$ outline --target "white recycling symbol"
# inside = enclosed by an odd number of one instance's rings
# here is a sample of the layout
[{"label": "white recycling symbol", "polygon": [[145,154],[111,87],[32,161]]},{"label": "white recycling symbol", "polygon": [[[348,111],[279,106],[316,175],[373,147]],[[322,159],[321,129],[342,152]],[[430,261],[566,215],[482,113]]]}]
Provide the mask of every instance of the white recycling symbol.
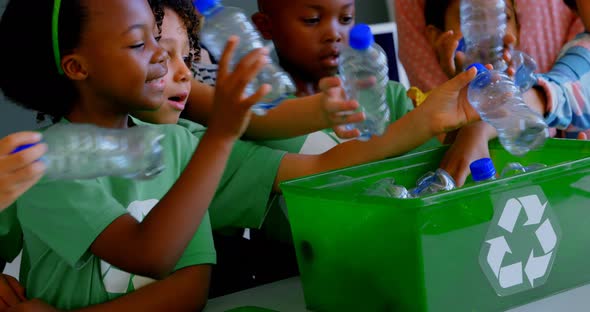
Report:
[{"label": "white recycling symbol", "polygon": [[[485,241],[489,246],[486,258],[486,263],[493,273],[501,288],[506,289],[525,284],[525,277],[529,284],[526,288],[533,288],[540,285],[535,284],[535,280],[543,277],[548,273],[558,240],[556,232],[551,222],[549,215],[543,220],[548,202],[542,203],[537,195],[529,195],[516,198],[507,199],[498,221],[496,225],[506,231],[501,233],[507,235],[501,235]],[[535,254],[533,246],[526,246],[531,249],[527,259],[521,259],[512,263],[506,264],[504,260],[506,254],[512,254],[513,252],[505,236],[513,233],[517,225],[517,221],[523,210],[527,218],[524,227],[532,226],[536,227],[534,233],[543,251],[542,255],[535,256]]]}]

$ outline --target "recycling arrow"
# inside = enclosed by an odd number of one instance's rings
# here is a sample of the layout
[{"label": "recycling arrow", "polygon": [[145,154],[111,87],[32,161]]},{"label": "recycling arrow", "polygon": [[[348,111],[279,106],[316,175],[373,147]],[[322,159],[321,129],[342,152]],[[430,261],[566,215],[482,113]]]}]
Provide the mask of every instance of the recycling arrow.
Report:
[{"label": "recycling arrow", "polygon": [[490,246],[488,253],[487,260],[497,278],[499,275],[501,266],[505,253],[512,253],[504,237],[505,236],[501,236],[496,238],[486,241]]}]

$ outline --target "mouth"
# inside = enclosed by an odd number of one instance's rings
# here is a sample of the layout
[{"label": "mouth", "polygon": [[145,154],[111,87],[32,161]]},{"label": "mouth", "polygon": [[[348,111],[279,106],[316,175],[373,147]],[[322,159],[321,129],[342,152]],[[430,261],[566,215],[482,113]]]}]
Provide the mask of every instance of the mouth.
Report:
[{"label": "mouth", "polygon": [[321,63],[328,67],[337,67],[339,63],[340,51],[338,50],[333,50],[321,56]]},{"label": "mouth", "polygon": [[188,93],[184,92],[170,97],[167,100],[170,105],[175,109],[179,111],[180,111],[184,110],[188,96]]},{"label": "mouth", "polygon": [[146,85],[152,89],[162,92],[163,91],[165,86],[165,82],[163,78],[156,78],[158,79],[154,79],[146,81]]}]

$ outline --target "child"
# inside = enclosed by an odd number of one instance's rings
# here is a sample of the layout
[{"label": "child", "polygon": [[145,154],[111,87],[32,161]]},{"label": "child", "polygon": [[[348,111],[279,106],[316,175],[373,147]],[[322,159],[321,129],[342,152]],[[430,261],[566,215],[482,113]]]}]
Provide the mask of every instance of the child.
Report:
[{"label": "child", "polygon": [[[21,276],[29,298],[38,298],[61,309],[77,309],[91,306],[97,310],[191,311],[203,309],[206,301],[210,267],[216,261],[207,210],[234,142],[240,137],[247,124],[251,106],[266,93],[265,86],[248,99],[242,96],[246,84],[265,63],[265,49],[254,51],[242,60],[231,74],[227,72],[228,63],[238,41],[233,38],[221,60],[215,99],[216,104],[207,129],[194,153],[195,141],[189,132],[175,125],[154,126],[165,135],[163,146],[167,167],[161,174],[148,181],[132,181],[111,177],[88,180],[60,181],[41,181],[16,201],[17,213],[24,235],[24,243]],[[0,87],[6,95],[24,106],[49,115],[61,123],[74,122],[116,128],[145,124],[128,116],[130,111],[159,109],[164,100],[163,93],[168,57],[153,35],[157,24],[146,0],[98,0],[36,1],[34,10],[25,2],[15,0],[9,2],[0,24],[0,36],[19,49],[1,49],[0,56],[9,60],[0,76]],[[28,90],[33,72],[39,90]],[[36,301],[26,304],[43,305]]]},{"label": "child", "polygon": [[[279,185],[282,181],[302,176],[384,158],[402,153],[418,145],[430,136],[421,134],[421,129],[417,129],[415,137],[408,138],[397,135],[401,128],[418,119],[427,126],[430,113],[413,112],[397,122],[393,123],[385,136],[375,138],[366,143],[352,141],[341,144],[320,155],[304,155],[273,149],[250,142],[238,141],[234,147],[215,197],[210,207],[213,230],[228,230],[228,228],[259,228],[269,214],[273,213],[268,204],[273,192],[280,192]],[[179,116],[186,102],[187,96],[191,91],[191,73],[184,60],[197,47],[188,45],[186,30],[183,35],[177,29],[189,29],[188,33],[192,34],[194,25],[181,10],[165,8],[160,43],[170,54],[169,71],[165,78],[166,85],[164,90],[166,101],[158,111],[139,111],[133,114],[142,120],[154,123],[162,123],[177,122],[190,130],[198,140],[203,134],[205,128],[197,124],[182,119],[178,121]],[[225,236],[222,242],[217,239],[221,235],[216,238],[216,246],[222,255],[231,251],[236,246],[221,246],[217,245],[230,239]],[[239,280],[241,275],[235,274],[227,284],[247,283]],[[227,267],[222,265],[213,269],[223,275]],[[443,105],[450,99],[455,102],[456,98],[448,98],[438,103]],[[241,262],[247,262],[247,255],[240,255]],[[153,4],[170,2],[153,0]],[[159,7],[154,4],[156,13]],[[257,280],[263,279],[263,276],[258,276]]]},{"label": "child", "polygon": [[[353,27],[355,19],[355,1],[340,0],[290,1],[286,3],[269,0],[258,0],[259,11],[253,15],[252,19],[264,38],[273,42],[281,65],[295,80],[299,95],[315,94],[320,90],[319,85],[320,79],[337,74],[338,64],[340,53],[347,43],[349,31]],[[412,102],[406,95],[406,90],[401,84],[392,81],[388,85],[386,91],[386,101],[390,109],[390,122],[394,122],[413,108]],[[309,136],[301,153],[312,154],[319,154],[342,142],[330,132],[324,133],[320,132]],[[421,148],[440,145],[436,140],[431,140]]]}]

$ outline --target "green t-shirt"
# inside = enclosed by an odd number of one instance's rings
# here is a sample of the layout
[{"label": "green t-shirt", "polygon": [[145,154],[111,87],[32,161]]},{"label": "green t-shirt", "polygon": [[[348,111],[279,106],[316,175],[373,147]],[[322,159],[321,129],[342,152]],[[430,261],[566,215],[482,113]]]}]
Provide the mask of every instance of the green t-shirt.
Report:
[{"label": "green t-shirt", "polygon": [[[238,140],[235,144],[229,158],[223,175],[213,200],[209,208],[212,228],[215,230],[229,228],[256,228],[260,227],[267,213],[267,205],[272,195],[272,188],[282,159],[286,152],[282,150],[274,149],[251,142]],[[187,129],[198,139],[202,138],[206,128],[189,120],[180,119],[178,124]]]},{"label": "green t-shirt", "polygon": [[0,213],[0,262],[11,262],[19,253],[22,247],[22,231],[16,215],[16,206],[13,204]]},{"label": "green t-shirt", "polygon": [[[73,309],[104,302],[132,291],[154,280],[124,272],[98,258],[90,252],[89,247],[101,232],[116,219],[125,214],[129,214],[141,221],[173,185],[189,161],[196,145],[196,141],[191,133],[175,125],[149,125],[158,128],[165,136],[162,142],[166,167],[164,171],[151,180],[141,181],[110,177],[85,180],[59,181],[41,181],[16,201],[17,213],[24,235],[23,261],[21,265],[21,281],[26,288],[28,298],[39,298],[61,309]],[[209,218],[207,213],[176,266],[175,270],[194,265],[215,263],[216,259]],[[147,125],[136,120],[137,124]]]}]

